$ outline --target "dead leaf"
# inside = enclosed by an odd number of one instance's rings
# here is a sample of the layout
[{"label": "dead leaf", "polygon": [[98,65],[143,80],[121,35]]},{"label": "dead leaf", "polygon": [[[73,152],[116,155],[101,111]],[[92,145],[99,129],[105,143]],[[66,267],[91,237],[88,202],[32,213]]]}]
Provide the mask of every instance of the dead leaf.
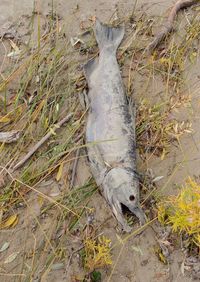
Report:
[{"label": "dead leaf", "polygon": [[19,51],[19,47],[15,44],[13,40],[9,39],[11,40],[9,40],[12,47],[15,51]]},{"label": "dead leaf", "polygon": [[62,263],[56,263],[52,265],[51,270],[59,270],[64,268],[64,264]]},{"label": "dead leaf", "polygon": [[1,117],[0,118],[0,123],[9,123],[11,121],[9,117],[7,116],[3,116]]},{"label": "dead leaf", "polygon": [[164,255],[161,248],[159,247],[155,249],[155,252],[159,259],[162,263],[167,264],[167,259]]},{"label": "dead leaf", "polygon": [[5,242],[2,246],[0,250],[0,254],[1,253],[8,249],[10,245],[10,243],[9,242]]},{"label": "dead leaf", "polygon": [[160,160],[164,160],[166,153],[166,151],[164,147],[162,154],[160,158],[162,159]]},{"label": "dead leaf", "polygon": [[16,51],[13,51],[8,54],[7,53],[7,57],[13,58],[19,56],[22,51],[20,50]]},{"label": "dead leaf", "polygon": [[15,214],[11,216],[6,220],[0,224],[0,229],[3,229],[12,227],[16,226],[16,225],[18,222],[18,216],[19,215]]},{"label": "dead leaf", "polygon": [[37,119],[40,114],[41,110],[42,110],[45,103],[45,99],[43,99],[38,106],[34,111],[32,115],[32,122],[33,122]]},{"label": "dead leaf", "polygon": [[159,258],[161,262],[164,262],[162,263],[167,264],[167,261],[164,255],[160,252],[158,255]]},{"label": "dead leaf", "polygon": [[187,133],[192,133],[193,132],[192,128],[191,130],[187,129],[183,130]]},{"label": "dead leaf", "polygon": [[18,224],[19,218],[17,216],[17,218],[13,224],[12,223],[12,228],[13,228]]},{"label": "dead leaf", "polygon": [[159,181],[165,176],[158,176],[156,177],[152,180],[154,183]]},{"label": "dead leaf", "polygon": [[40,78],[39,75],[36,75],[36,80],[35,78],[36,83],[39,83],[40,82]]},{"label": "dead leaf", "polygon": [[4,264],[10,263],[14,261],[18,255],[19,253],[20,252],[15,252],[13,253],[7,257],[7,258],[4,262]]},{"label": "dead leaf", "polygon": [[8,54],[7,53],[7,57],[17,57],[21,52],[21,51],[17,45],[10,39],[11,40],[9,40],[12,47],[14,51],[13,51]]},{"label": "dead leaf", "polygon": [[56,180],[59,181],[61,179],[63,171],[63,162],[62,162],[59,167],[56,177]]},{"label": "dead leaf", "polygon": [[40,207],[42,207],[42,206],[44,202],[44,198],[40,196],[38,196],[37,200]]},{"label": "dead leaf", "polygon": [[53,192],[48,195],[51,197],[56,197],[60,195],[60,192],[58,190],[57,192]]},{"label": "dead leaf", "polygon": [[185,262],[184,260],[181,264],[181,267],[180,267],[182,275],[184,276],[185,274]]},{"label": "dead leaf", "polygon": [[171,243],[169,241],[165,240],[160,240],[158,241],[160,245],[161,244],[167,246],[171,246]]},{"label": "dead leaf", "polygon": [[84,43],[80,38],[76,37],[71,37],[70,42],[73,47],[77,47],[79,45],[84,44]]},{"label": "dead leaf", "polygon": [[11,130],[13,131],[4,132],[0,132],[0,143],[11,143],[16,141],[20,138],[21,132],[22,131]]}]

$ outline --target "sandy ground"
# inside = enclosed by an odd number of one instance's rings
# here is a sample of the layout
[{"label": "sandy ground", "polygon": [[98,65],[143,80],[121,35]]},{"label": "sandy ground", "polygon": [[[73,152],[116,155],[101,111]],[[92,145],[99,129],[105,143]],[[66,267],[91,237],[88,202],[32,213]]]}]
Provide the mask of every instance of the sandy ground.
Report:
[{"label": "sandy ground", "polygon": [[[154,247],[157,243],[157,239],[159,228],[155,223],[154,228],[148,228],[139,236],[130,238],[125,244],[119,245],[113,249],[114,266],[102,271],[103,281],[128,282],[149,282],[157,281],[184,282],[195,281],[190,275],[183,275],[181,272],[181,265],[184,259],[184,255],[178,247],[174,249],[171,255],[171,260],[169,265],[164,265],[155,254]],[[184,89],[185,93],[190,93],[192,97],[192,107],[180,113],[185,119],[189,118],[192,121],[194,133],[183,138],[179,147],[172,147],[166,159],[162,160],[156,157],[152,158],[144,164],[140,160],[138,165],[141,172],[144,167],[149,167],[153,172],[155,176],[164,176],[159,183],[159,189],[164,190],[166,194],[175,193],[178,185],[183,183],[188,176],[200,176],[200,160],[199,156],[200,144],[199,122],[200,104],[199,96],[200,82],[199,73],[200,69],[199,60],[196,64],[185,70],[185,76],[186,86]],[[67,36],[75,36],[79,31],[79,23],[91,16],[96,15],[103,21],[108,21],[116,8],[118,8],[120,14],[125,15],[134,7],[135,1],[127,0],[122,1],[112,0],[105,1],[103,0],[96,1],[88,0],[77,1],[69,0],[56,0],[54,5],[57,12],[61,16],[66,27],[66,32]],[[6,239],[11,243],[9,249],[1,254],[0,259],[2,261],[10,254],[19,250],[21,245],[27,250],[33,247],[35,235],[33,234],[34,226],[31,226],[28,213],[24,213],[22,226],[18,226],[13,230],[1,231],[0,236],[0,247]],[[101,230],[105,235],[111,239],[113,244],[118,241],[116,233],[116,223],[111,214],[109,209],[100,195],[96,195],[92,199],[90,205],[95,207],[95,218],[98,224],[102,224]],[[21,0],[20,3],[16,1],[0,0],[0,27],[8,22],[12,22],[24,14],[30,14],[33,8],[33,4],[31,0]],[[71,276],[80,274],[79,266],[75,257],[72,261],[67,276],[63,269],[50,271],[40,280],[40,273],[34,274],[31,281],[49,281],[74,281]],[[142,9],[150,16],[164,16],[168,7],[175,1],[143,1],[139,0],[136,7]],[[155,79],[149,92],[144,94],[152,101],[158,95],[165,95],[165,85],[160,81]],[[76,180],[77,185],[83,184],[90,174],[87,165],[84,161],[79,161],[78,166]],[[16,262],[11,263],[10,273],[20,273],[20,266],[24,257]],[[26,281],[23,277],[2,275],[0,281]],[[49,1],[38,1],[37,5],[44,14],[49,10]],[[136,82],[135,87],[135,94],[143,87],[143,81],[140,77]],[[71,244],[76,250],[76,242],[75,238],[66,238],[66,244]],[[32,204],[37,214],[37,208],[34,204],[34,198],[30,197],[29,204]],[[45,226],[45,218],[42,225],[43,231],[50,227]],[[57,218],[52,214],[54,220]],[[77,11],[77,5],[80,7]],[[26,240],[26,246],[23,245]]]}]

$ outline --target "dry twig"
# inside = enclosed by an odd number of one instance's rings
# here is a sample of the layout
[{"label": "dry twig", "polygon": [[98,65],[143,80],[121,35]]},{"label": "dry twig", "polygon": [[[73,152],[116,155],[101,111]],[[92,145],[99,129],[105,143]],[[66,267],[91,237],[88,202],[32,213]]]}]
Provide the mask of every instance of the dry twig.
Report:
[{"label": "dry twig", "polygon": [[12,171],[14,171],[23,165],[38,149],[52,136],[53,132],[59,128],[73,116],[73,113],[71,113],[69,114],[56,124],[53,126],[54,130],[49,131],[34,147],[26,154],[24,158],[20,161],[13,167]]},{"label": "dry twig", "polygon": [[21,131],[20,133],[20,131],[12,130],[13,131],[4,132],[0,132],[0,143],[11,143],[17,141],[19,139]]},{"label": "dry twig", "polygon": [[173,24],[178,12],[182,9],[189,7],[199,2],[200,2],[200,0],[178,0],[172,8],[166,22],[160,32],[156,35],[155,36],[154,40],[149,44],[147,48],[147,52],[151,53],[161,42],[167,35],[168,33],[172,32],[173,28]]}]

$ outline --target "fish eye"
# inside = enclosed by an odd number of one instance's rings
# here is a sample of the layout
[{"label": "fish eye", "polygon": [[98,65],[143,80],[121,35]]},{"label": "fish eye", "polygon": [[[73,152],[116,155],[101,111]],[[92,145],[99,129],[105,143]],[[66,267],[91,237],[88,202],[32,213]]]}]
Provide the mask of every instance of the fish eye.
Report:
[{"label": "fish eye", "polygon": [[134,195],[130,195],[129,199],[130,201],[134,201],[135,200],[135,196]]}]

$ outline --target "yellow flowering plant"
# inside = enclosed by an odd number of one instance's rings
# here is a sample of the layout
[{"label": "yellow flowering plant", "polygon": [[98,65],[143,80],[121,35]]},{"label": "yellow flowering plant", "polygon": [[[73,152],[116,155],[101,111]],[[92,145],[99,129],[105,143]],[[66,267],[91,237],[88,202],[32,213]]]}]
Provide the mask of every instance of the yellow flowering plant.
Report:
[{"label": "yellow flowering plant", "polygon": [[172,230],[175,232],[187,234],[191,240],[196,246],[200,247],[200,185],[190,178],[188,179],[177,196],[171,196],[166,200],[161,201],[158,207],[158,220],[163,224],[168,224],[172,226]]},{"label": "yellow flowering plant", "polygon": [[111,246],[111,240],[105,237],[105,236],[101,236],[96,239],[91,239],[89,238],[85,240],[84,245],[85,245],[84,250],[84,265],[90,272],[97,268],[101,268],[112,264],[111,251],[110,244]]}]

